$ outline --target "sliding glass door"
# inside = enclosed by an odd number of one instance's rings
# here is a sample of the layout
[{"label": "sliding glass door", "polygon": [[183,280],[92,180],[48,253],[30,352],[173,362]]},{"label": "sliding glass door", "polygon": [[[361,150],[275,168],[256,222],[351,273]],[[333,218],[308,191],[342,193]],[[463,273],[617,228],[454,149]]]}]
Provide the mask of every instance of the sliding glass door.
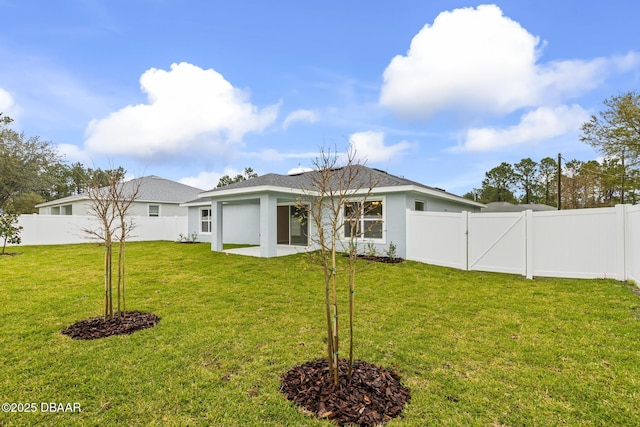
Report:
[{"label": "sliding glass door", "polygon": [[289,205],[285,206],[278,206],[277,235],[278,244],[306,246],[308,245],[308,225],[307,214],[305,210],[293,205]]},{"label": "sliding glass door", "polygon": [[290,206],[290,237],[291,245],[297,245],[304,246],[308,245],[308,230],[307,211],[296,206]]}]

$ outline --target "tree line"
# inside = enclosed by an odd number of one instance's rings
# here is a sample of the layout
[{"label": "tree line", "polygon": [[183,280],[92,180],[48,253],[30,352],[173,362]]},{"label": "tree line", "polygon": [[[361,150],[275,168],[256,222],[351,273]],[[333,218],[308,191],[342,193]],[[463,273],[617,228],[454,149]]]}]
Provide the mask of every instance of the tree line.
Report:
[{"label": "tree line", "polygon": [[594,147],[602,157],[598,160],[583,161],[574,159],[568,160],[558,155],[557,159],[552,157],[545,157],[537,162],[529,158],[525,158],[514,164],[503,162],[486,173],[481,187],[465,194],[463,197],[485,203],[502,201],[521,204],[539,203],[564,209],[571,209],[612,206],[622,203],[637,204],[640,200],[640,93],[633,91],[608,98],[604,101],[605,109],[582,125],[580,140]]},{"label": "tree line", "polygon": [[[640,200],[640,172],[638,168],[623,167],[621,159],[592,160],[588,161],[559,159],[560,163],[552,157],[546,157],[537,162],[528,157],[514,164],[503,162],[486,173],[481,187],[465,194],[465,198],[486,203],[502,201],[517,204],[542,204],[558,207],[558,188],[561,194],[560,203],[562,209],[572,209],[613,206],[620,203],[637,204]],[[561,181],[559,186],[558,177]]]},{"label": "tree line", "polygon": [[11,128],[12,119],[0,112],[0,211],[8,211],[19,214],[37,213],[36,204],[85,192],[92,185],[108,186],[112,178],[123,179],[126,171],[121,167],[111,169],[89,168],[78,162],[69,164],[65,162],[52,143],[37,136],[28,137],[22,132],[18,132]]}]

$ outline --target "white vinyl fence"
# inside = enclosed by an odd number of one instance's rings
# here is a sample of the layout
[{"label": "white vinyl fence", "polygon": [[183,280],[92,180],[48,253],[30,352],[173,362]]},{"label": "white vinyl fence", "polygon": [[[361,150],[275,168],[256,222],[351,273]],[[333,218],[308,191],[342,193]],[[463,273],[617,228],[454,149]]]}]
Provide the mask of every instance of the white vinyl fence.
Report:
[{"label": "white vinyl fence", "polygon": [[625,250],[626,256],[625,265],[627,273],[627,279],[633,281],[640,286],[640,205],[637,205],[627,210],[628,216],[626,226],[626,245]]},{"label": "white vinyl fence", "polygon": [[[81,243],[96,242],[97,240],[82,230],[85,229],[98,229],[98,222],[94,217],[74,215],[20,215],[18,223],[23,229],[20,234],[22,245],[40,245]],[[173,241],[177,240],[180,234],[186,235],[188,232],[187,217],[131,217],[135,226],[128,241],[147,241],[166,240]]]},{"label": "white vinyl fence", "polygon": [[619,205],[613,208],[537,212],[481,213],[443,213],[407,211],[407,258],[431,264],[454,267],[459,269],[500,272],[520,274],[529,278],[537,276],[583,278],[610,278],[640,282],[640,206]]}]

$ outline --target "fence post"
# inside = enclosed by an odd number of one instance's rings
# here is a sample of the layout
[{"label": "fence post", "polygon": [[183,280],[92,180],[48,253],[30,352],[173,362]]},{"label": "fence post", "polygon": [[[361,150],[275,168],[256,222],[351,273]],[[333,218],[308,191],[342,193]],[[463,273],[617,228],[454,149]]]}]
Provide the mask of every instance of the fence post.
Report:
[{"label": "fence post", "polygon": [[620,281],[625,281],[627,276],[626,271],[626,225],[628,214],[627,209],[628,205],[622,204],[615,205],[616,223],[616,279]]},{"label": "fence post", "polygon": [[405,259],[411,259],[409,253],[411,246],[411,231],[413,227],[412,222],[411,214],[411,210],[407,208],[405,216],[405,225],[406,223],[405,232]]},{"label": "fence post", "polygon": [[532,210],[526,210],[525,215],[525,275],[527,279],[533,279],[534,261],[533,240],[534,242],[533,212]]},{"label": "fence post", "polygon": [[462,240],[461,245],[462,250],[464,251],[463,256],[463,263],[464,271],[469,271],[469,218],[470,213],[467,211],[463,211],[461,218],[461,226],[462,230],[461,237]]}]

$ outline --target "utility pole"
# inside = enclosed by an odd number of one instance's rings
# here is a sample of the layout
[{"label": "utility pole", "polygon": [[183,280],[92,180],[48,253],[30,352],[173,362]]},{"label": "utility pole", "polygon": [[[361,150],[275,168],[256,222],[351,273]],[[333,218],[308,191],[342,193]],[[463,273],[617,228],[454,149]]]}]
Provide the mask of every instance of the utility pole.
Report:
[{"label": "utility pole", "polygon": [[561,184],[562,168],[561,164],[562,160],[561,153],[559,153],[558,155],[558,159],[557,166],[558,164],[557,177],[557,182],[558,186],[557,191],[557,209],[561,211],[561,198],[562,186]]}]

